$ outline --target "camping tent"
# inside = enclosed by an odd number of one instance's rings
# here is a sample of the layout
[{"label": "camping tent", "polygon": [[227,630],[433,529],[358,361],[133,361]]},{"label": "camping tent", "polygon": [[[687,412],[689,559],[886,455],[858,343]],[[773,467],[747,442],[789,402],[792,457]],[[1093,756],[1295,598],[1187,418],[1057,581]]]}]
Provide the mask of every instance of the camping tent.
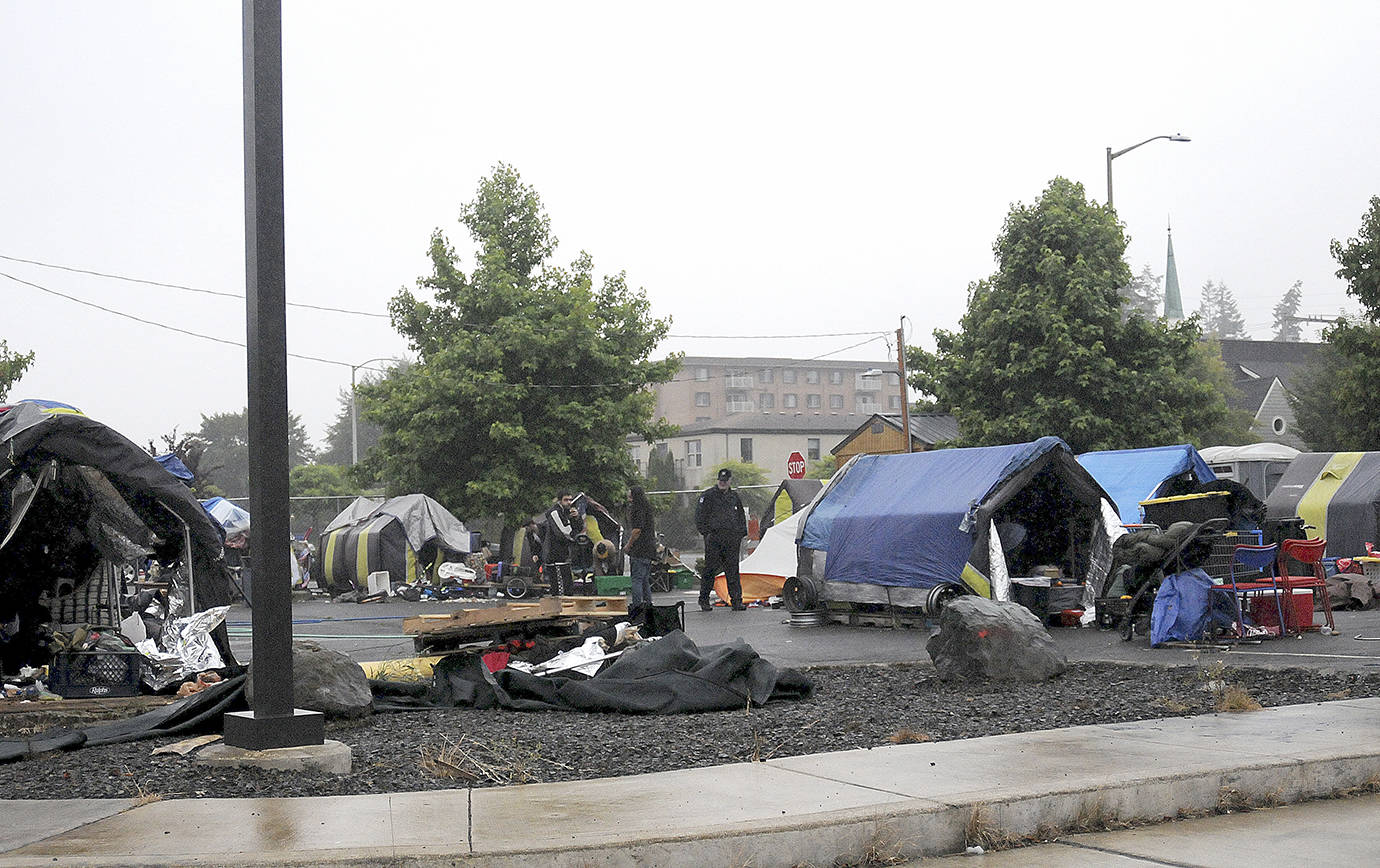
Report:
[{"label": "camping tent", "polygon": [[1100,583],[1106,564],[1091,556],[1099,536],[1109,534],[1102,507],[1107,495],[1060,438],[1046,437],[1032,443],[890,455],[860,455],[837,473],[802,520],[799,545],[826,552],[821,598],[920,606],[929,588],[961,583],[986,596],[1005,594],[1001,581],[989,584],[987,577],[1031,575],[1035,565],[1061,565],[1072,578]]},{"label": "camping tent", "polygon": [[1190,474],[1198,484],[1216,481],[1215,474],[1191,444],[1171,446],[1090,452],[1079,455],[1077,460],[1085,468],[1110,496],[1124,524],[1137,524],[1143,521],[1140,502],[1164,495],[1166,484],[1179,477]]},{"label": "camping tent", "polygon": [[1268,520],[1283,521],[1298,518],[1303,520],[1307,537],[1327,539],[1327,554],[1331,556],[1354,556],[1366,554],[1366,542],[1380,543],[1380,452],[1340,452],[1336,453],[1303,453],[1293,460],[1266,501]]},{"label": "camping tent", "polygon": [[32,627],[40,596],[57,588],[79,589],[104,569],[139,563],[151,556],[165,566],[181,565],[170,574],[189,584],[191,607],[198,610],[231,603],[236,594],[223,558],[222,532],[188,488],[142,449],[112,429],[63,405],[24,401],[0,409],[0,448],[7,457],[0,471],[0,621],[10,622],[19,614],[22,628]]},{"label": "camping tent", "polygon": [[222,497],[214,497],[201,501],[202,505],[211,516],[224,530],[227,545],[240,537],[246,537],[249,533],[251,525],[250,513],[232,502]]},{"label": "camping tent", "polygon": [[1299,450],[1283,444],[1263,442],[1240,446],[1217,446],[1204,448],[1198,451],[1219,479],[1233,480],[1246,486],[1255,496],[1263,501],[1269,496],[1291,462],[1300,454]]},{"label": "camping tent", "polygon": [[768,529],[784,520],[807,506],[823,488],[823,481],[816,479],[785,479],[768,502],[759,526],[760,531],[764,536]]},{"label": "camping tent", "polygon": [[463,524],[435,500],[421,494],[410,494],[375,503],[365,498],[358,498],[330,522],[322,533],[319,550],[325,553],[320,562],[325,583],[334,589],[363,588],[370,573],[387,571],[392,583],[412,583],[422,579],[448,557],[470,553],[470,534]]}]

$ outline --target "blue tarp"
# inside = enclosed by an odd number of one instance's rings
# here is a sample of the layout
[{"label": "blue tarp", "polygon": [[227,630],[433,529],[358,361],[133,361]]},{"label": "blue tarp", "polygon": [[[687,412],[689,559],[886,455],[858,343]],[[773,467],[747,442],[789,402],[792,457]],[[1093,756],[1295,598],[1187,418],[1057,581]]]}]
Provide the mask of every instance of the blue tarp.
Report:
[{"label": "blue tarp", "polygon": [[228,538],[248,532],[251,526],[251,518],[249,512],[222,497],[214,497],[201,501],[203,507],[224,530]]},{"label": "blue tarp", "polygon": [[194,475],[178,457],[172,453],[168,453],[156,456],[154,459],[170,473],[177,478],[188,481],[194,480]]},{"label": "blue tarp", "polygon": [[1129,525],[1142,522],[1140,502],[1154,497],[1165,481],[1192,470],[1200,483],[1216,481],[1216,476],[1194,447],[1188,444],[1172,446],[1092,452],[1079,455],[1078,460],[1112,498],[1123,522]]},{"label": "blue tarp", "polygon": [[863,455],[824,495],[807,518],[799,545],[827,551],[825,580],[918,588],[959,581],[973,546],[973,528],[968,516],[1003,482],[1053,449],[1070,450],[1059,438],[1046,437],[1032,443],[890,455]]}]

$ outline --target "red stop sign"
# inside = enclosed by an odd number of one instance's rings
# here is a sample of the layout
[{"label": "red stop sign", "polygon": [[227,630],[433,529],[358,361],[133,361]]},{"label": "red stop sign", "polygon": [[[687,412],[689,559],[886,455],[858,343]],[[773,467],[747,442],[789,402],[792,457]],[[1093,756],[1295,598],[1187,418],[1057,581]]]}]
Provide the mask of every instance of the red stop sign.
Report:
[{"label": "red stop sign", "polygon": [[803,455],[798,451],[790,453],[787,463],[788,478],[796,480],[804,479],[806,468],[806,461]]}]

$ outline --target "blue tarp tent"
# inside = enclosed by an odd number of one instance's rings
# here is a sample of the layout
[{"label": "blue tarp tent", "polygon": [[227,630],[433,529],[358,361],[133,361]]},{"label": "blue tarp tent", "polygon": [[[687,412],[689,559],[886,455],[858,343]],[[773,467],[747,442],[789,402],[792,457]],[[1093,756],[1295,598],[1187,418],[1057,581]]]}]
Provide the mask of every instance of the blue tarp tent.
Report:
[{"label": "blue tarp tent", "polygon": [[156,461],[175,477],[185,481],[190,482],[195,479],[194,475],[180,458],[173,453],[166,453],[154,457]]},{"label": "blue tarp tent", "polygon": [[1066,553],[1086,546],[1101,523],[1101,502],[1107,495],[1077,462],[1068,446],[1058,438],[1046,437],[1032,443],[890,455],[862,455],[837,476],[805,519],[799,545],[826,552],[824,581],[908,588],[929,588],[948,583],[961,583],[966,563],[986,573],[989,537],[994,521],[1022,526],[1026,562],[1059,564]]},{"label": "blue tarp tent", "polygon": [[1172,446],[1090,452],[1079,455],[1078,460],[1110,496],[1124,524],[1136,524],[1142,522],[1141,502],[1161,495],[1161,489],[1167,481],[1186,473],[1192,473],[1199,484],[1216,481],[1215,474],[1191,444]]}]

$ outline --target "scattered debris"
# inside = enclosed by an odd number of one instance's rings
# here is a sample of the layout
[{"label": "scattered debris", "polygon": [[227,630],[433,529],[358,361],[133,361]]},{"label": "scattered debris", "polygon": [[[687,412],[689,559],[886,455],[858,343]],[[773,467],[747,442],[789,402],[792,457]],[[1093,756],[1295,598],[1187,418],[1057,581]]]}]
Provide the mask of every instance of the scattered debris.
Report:
[{"label": "scattered debris", "polygon": [[150,755],[161,755],[176,754],[180,756],[184,756],[201,747],[221,740],[222,734],[208,734],[187,739],[155,748]]}]

